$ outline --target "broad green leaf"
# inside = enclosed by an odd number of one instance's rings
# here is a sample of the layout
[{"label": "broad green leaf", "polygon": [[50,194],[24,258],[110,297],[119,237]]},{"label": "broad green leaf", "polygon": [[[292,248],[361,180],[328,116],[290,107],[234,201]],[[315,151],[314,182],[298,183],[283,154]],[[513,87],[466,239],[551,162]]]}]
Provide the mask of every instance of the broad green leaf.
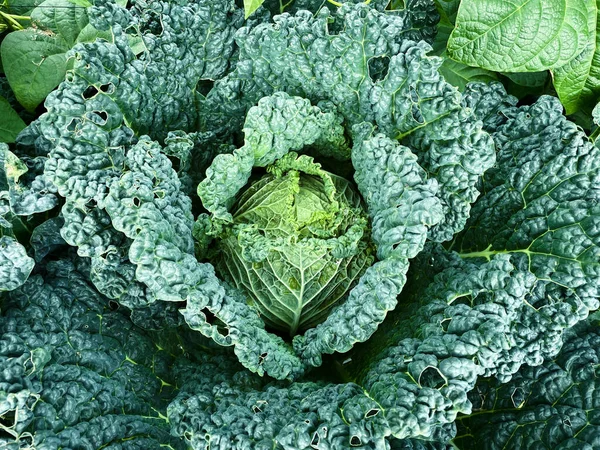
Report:
[{"label": "broad green leaf", "polygon": [[438,25],[437,33],[434,41],[432,45],[433,49],[432,54],[444,58],[439,70],[447,82],[457,87],[462,91],[469,82],[476,81],[487,82],[497,80],[498,76],[494,72],[476,67],[472,67],[448,58],[446,49],[449,38],[454,27],[453,21],[456,16],[456,11],[459,2],[455,0],[446,1],[444,0],[438,0],[437,3],[441,19]]},{"label": "broad green leaf", "polygon": [[465,87],[467,83],[476,81],[483,82],[488,82],[498,80],[498,76],[494,72],[476,67],[472,67],[446,58],[443,62],[439,69],[440,74],[444,77],[447,82],[457,87],[462,91]]},{"label": "broad green leaf", "polygon": [[67,0],[71,3],[78,6],[86,8],[92,6],[92,4],[90,1],[86,0]]},{"label": "broad green leaf", "polygon": [[511,2],[500,0],[463,0],[459,8],[456,25],[448,44],[448,53],[451,58],[463,63],[495,71],[513,72],[540,71],[563,66],[585,50],[589,43],[595,36],[594,27],[590,27],[590,16],[595,16],[596,12],[595,0],[515,0]]},{"label": "broad green leaf", "polygon": [[260,7],[264,2],[264,0],[244,0],[244,7],[245,17],[246,19]]},{"label": "broad green leaf", "polygon": [[76,43],[91,42],[95,41],[98,37],[106,40],[109,42],[113,42],[114,38],[112,32],[109,30],[98,30],[88,23],[81,31],[78,35],[76,39]]},{"label": "broad green leaf", "polygon": [[64,79],[68,65],[66,53],[78,42],[91,42],[98,38],[103,38],[112,41],[112,33],[108,31],[99,31],[89,25],[86,8],[74,5],[68,0],[47,0],[32,11],[31,18],[36,27],[11,33],[3,40],[0,52],[8,81],[18,101],[28,110],[34,110],[59,83]]},{"label": "broad green leaf", "polygon": [[14,142],[18,134],[26,125],[24,122],[14,110],[6,99],[0,96],[0,116],[2,119],[0,122],[0,142],[9,143]]},{"label": "broad green leaf", "polygon": [[63,39],[68,47],[72,47],[75,43],[79,34],[88,23],[88,18],[86,8],[82,7],[75,7],[67,0],[47,0],[32,11],[31,16],[33,23],[44,30],[56,34],[57,39]]},{"label": "broad green leaf", "polygon": [[7,9],[10,14],[21,15],[26,16],[30,14],[32,10],[40,4],[44,2],[44,0],[6,0]]},{"label": "broad green leaf", "polygon": [[45,98],[65,77],[67,61],[66,53],[69,49],[64,40],[58,38],[54,35],[40,30],[31,28],[21,31],[14,32],[7,35],[3,41],[0,50],[4,66],[4,70],[10,85],[19,103],[29,110],[34,110]]},{"label": "broad green leaf", "polygon": [[595,30],[595,40],[590,40],[586,48],[574,59],[565,65],[554,70],[553,72],[554,86],[559,97],[568,114],[572,114],[583,108],[588,112],[595,104],[600,94],[600,56],[599,52],[600,44],[600,35],[598,27],[598,14],[588,16],[588,26],[594,26]]},{"label": "broad green leaf", "polygon": [[447,21],[453,24],[455,22],[461,1],[459,0],[435,0],[436,6],[441,18],[440,22]]},{"label": "broad green leaf", "polygon": [[508,73],[503,74],[517,85],[529,88],[538,88],[542,87],[546,84],[548,77],[548,71],[542,72],[530,72]]}]

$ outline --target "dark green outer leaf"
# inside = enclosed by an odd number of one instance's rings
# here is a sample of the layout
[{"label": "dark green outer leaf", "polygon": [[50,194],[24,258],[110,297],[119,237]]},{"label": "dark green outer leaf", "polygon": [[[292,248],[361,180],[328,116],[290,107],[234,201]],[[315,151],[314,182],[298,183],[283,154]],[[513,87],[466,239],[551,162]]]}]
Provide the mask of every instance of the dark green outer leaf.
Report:
[{"label": "dark green outer leaf", "polygon": [[2,117],[2,121],[0,124],[0,142],[9,143],[15,142],[16,137],[18,134],[26,125],[9,103],[4,97],[0,96],[0,116]]},{"label": "dark green outer leaf", "polygon": [[439,196],[444,204],[445,219],[431,230],[430,237],[437,241],[448,240],[463,227],[472,202],[477,198],[476,182],[481,173],[492,165],[494,157],[492,143],[468,110],[462,109],[460,92],[443,80],[438,71],[442,59],[426,56],[431,49],[425,42],[415,43],[410,39],[421,40],[425,31],[414,30],[409,8],[401,14],[383,14],[363,4],[343,6],[333,16],[323,11],[316,16],[300,11],[294,16],[284,14],[276,18],[276,24],[262,24],[251,29],[241,29],[236,38],[240,49],[240,60],[235,71],[216,84],[201,106],[208,126],[220,129],[237,125],[232,117],[242,117],[246,110],[263,96],[279,90],[308,98],[314,103],[324,100],[331,101],[350,125],[366,121],[373,121],[385,135],[399,140],[418,156],[420,165],[440,183]]},{"label": "dark green outer leaf", "polygon": [[458,435],[453,442],[461,450],[477,449],[488,450],[568,449],[591,450],[598,447],[600,431],[598,368],[600,364],[600,325],[597,314],[595,318],[578,325],[566,333],[565,342],[558,356],[545,362],[542,366],[523,368],[508,384],[500,384],[492,380],[482,380],[470,396],[476,408],[472,415],[458,418]]},{"label": "dark green outer leaf", "polygon": [[147,449],[158,450],[166,446],[175,450],[185,448],[180,440],[169,435],[169,425],[163,413],[175,387],[169,368],[175,357],[169,352],[176,348],[177,343],[156,345],[146,334],[135,328],[125,316],[108,308],[107,300],[88,285],[87,276],[79,273],[71,261],[63,260],[47,265],[46,282],[39,275],[32,278],[21,288],[3,297],[0,321],[0,416],[0,446],[13,450],[28,446],[40,449],[75,448],[79,447],[92,448]]}]

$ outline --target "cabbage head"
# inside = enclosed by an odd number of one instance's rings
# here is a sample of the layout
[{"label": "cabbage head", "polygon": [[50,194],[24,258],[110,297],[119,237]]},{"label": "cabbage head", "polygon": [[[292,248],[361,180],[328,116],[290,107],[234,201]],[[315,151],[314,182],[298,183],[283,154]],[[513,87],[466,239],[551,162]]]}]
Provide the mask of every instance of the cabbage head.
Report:
[{"label": "cabbage head", "polygon": [[251,184],[239,197],[231,209],[232,221],[221,229],[216,245],[214,260],[221,275],[245,292],[268,326],[293,335],[298,331],[313,327],[325,319],[329,311],[341,300],[357,279],[373,261],[373,249],[369,242],[368,220],[360,195],[347,180],[324,170],[308,156],[289,153],[267,168],[267,174]]}]

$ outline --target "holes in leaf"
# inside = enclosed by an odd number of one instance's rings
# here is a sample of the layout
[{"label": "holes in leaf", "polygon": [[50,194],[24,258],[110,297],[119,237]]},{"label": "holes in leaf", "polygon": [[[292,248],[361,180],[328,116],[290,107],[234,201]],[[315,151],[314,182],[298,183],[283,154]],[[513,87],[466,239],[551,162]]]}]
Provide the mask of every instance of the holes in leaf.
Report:
[{"label": "holes in leaf", "polygon": [[252,411],[256,414],[261,413],[262,411],[258,405],[253,405],[252,407]]},{"label": "holes in leaf", "polygon": [[133,197],[132,201],[134,206],[139,208],[141,204],[141,202],[139,198],[135,197]]},{"label": "holes in leaf", "polygon": [[312,424],[310,423],[312,422],[308,419],[305,419],[304,422],[308,425]]},{"label": "holes in leaf", "polygon": [[370,418],[376,416],[378,413],[379,415],[380,410],[376,408],[374,408],[370,410],[365,414],[365,418]]},{"label": "holes in leaf", "polygon": [[414,121],[419,124],[424,124],[425,120],[421,112],[416,104],[411,105],[411,115]]},{"label": "holes in leaf", "polygon": [[565,418],[563,421],[563,424],[568,427],[572,427],[572,424],[569,418]]},{"label": "holes in leaf", "polygon": [[66,128],[69,132],[75,132],[81,122],[81,119],[77,118],[73,118],[69,123]]},{"label": "holes in leaf", "polygon": [[388,56],[377,56],[369,59],[368,64],[368,70],[369,76],[374,83],[385,78],[388,72],[390,59]]},{"label": "holes in leaf", "polygon": [[313,448],[317,449],[320,441],[320,437],[317,431],[313,435],[310,445]]},{"label": "holes in leaf", "polygon": [[86,100],[88,100],[94,97],[99,93],[98,89],[95,86],[91,85],[89,85],[82,94],[82,97]]},{"label": "holes in leaf", "polygon": [[210,91],[213,87],[214,83],[214,81],[210,80],[200,80],[196,85],[196,92],[201,95],[205,97]]},{"label": "holes in leaf", "polygon": [[515,388],[512,393],[511,396],[511,401],[514,407],[518,409],[522,407],[524,404],[526,399],[525,394],[520,388]]},{"label": "holes in leaf", "polygon": [[158,36],[162,35],[163,29],[162,22],[162,18],[160,13],[156,11],[148,11],[144,17],[145,21],[141,23],[140,32],[148,31],[152,34]]},{"label": "holes in leaf", "polygon": [[409,94],[412,102],[415,103],[419,103],[419,96],[414,87],[410,86],[412,87],[409,87]]},{"label": "holes in leaf", "polygon": [[259,365],[262,365],[266,359],[268,355],[268,353],[266,352],[264,352],[259,355]]},{"label": "holes in leaf", "polygon": [[423,387],[427,387],[435,389],[440,389],[447,385],[447,381],[438,369],[437,367],[429,366],[422,371],[419,377],[418,381],[419,385]]},{"label": "holes in leaf", "polygon": [[229,330],[226,324],[219,319],[211,312],[206,308],[202,310],[203,315],[204,313],[206,323],[216,328],[217,332],[223,337],[229,337]]},{"label": "holes in leaf", "polygon": [[115,89],[113,83],[108,83],[100,86],[100,91],[101,91],[106,94],[110,94],[114,93]]},{"label": "holes in leaf", "polygon": [[469,306],[472,306],[473,302],[473,297],[469,294],[457,294],[456,296],[448,301],[448,305],[456,305],[461,304]]},{"label": "holes in leaf", "polygon": [[86,114],[87,119],[98,125],[102,126],[106,124],[108,117],[107,113],[104,111],[91,111],[93,112]]},{"label": "holes in leaf", "polygon": [[450,318],[444,318],[440,323],[440,325],[443,331],[447,333],[448,331],[449,325],[452,319]]},{"label": "holes in leaf", "polygon": [[356,447],[362,445],[362,442],[359,436],[355,435],[353,435],[350,440],[350,445],[354,447]]},{"label": "holes in leaf", "polygon": [[100,111],[95,113],[103,120],[104,124],[105,124],[108,118],[108,116],[106,112],[104,111]]}]

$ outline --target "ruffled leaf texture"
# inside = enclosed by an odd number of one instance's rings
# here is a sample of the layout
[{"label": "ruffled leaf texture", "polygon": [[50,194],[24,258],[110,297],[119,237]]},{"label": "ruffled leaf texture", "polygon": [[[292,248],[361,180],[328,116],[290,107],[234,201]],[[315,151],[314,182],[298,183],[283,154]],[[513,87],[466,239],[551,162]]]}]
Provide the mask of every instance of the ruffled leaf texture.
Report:
[{"label": "ruffled leaf texture", "polygon": [[600,326],[598,314],[594,314],[591,318],[565,332],[564,343],[558,355],[546,361],[541,366],[524,368],[509,383],[501,384],[493,380],[481,380],[469,396],[474,404],[473,416],[458,417],[458,434],[453,442],[460,449],[504,450],[521,449],[570,449],[591,450],[599,446],[600,426],[598,418],[599,399],[598,378],[598,368],[600,364]]},{"label": "ruffled leaf texture", "polygon": [[331,14],[325,7],[315,15],[307,11],[275,16],[272,22],[241,28],[236,36],[240,56],[234,71],[218,81],[200,104],[206,126],[221,132],[240,128],[246,111],[262,97],[280,91],[307,98],[314,104],[324,100],[332,102],[350,125],[368,121],[376,124],[382,134],[399,140],[418,156],[419,162],[429,176],[439,181],[439,196],[443,203],[444,219],[430,232],[430,238],[440,242],[448,240],[464,227],[472,203],[479,194],[476,185],[479,176],[495,162],[492,142],[470,110],[462,106],[460,93],[443,79],[437,70],[443,61],[439,58],[426,56],[432,47],[421,39],[427,38],[427,26],[420,30],[417,11],[424,7],[425,2],[406,2],[406,9],[394,14],[379,11],[365,4],[345,5]]},{"label": "ruffled leaf texture", "polygon": [[[367,205],[372,222],[372,240],[377,245],[379,261],[369,267],[343,303],[333,309],[324,321],[293,339],[294,356],[307,366],[321,366],[322,355],[349,351],[355,343],[367,340],[395,305],[406,279],[409,258],[416,256],[423,247],[429,229],[443,218],[441,202],[436,196],[438,185],[435,180],[427,180],[427,175],[409,149],[375,131],[371,125],[365,123],[355,128],[354,144],[351,153],[356,183]],[[231,219],[228,209],[238,190],[247,183],[253,166],[262,166],[272,163],[289,152],[319,142],[331,145],[339,141],[338,137],[343,131],[334,115],[312,105],[305,99],[280,92],[260,100],[257,106],[250,109],[244,128],[246,136],[245,145],[231,154],[217,156],[198,189],[199,194],[214,220],[213,226]],[[203,303],[199,307],[191,297],[183,313],[192,328],[202,331],[203,321],[197,324]],[[265,351],[260,353],[261,366],[270,355]]]},{"label": "ruffled leaf texture", "polygon": [[244,372],[226,375],[224,371],[211,369],[218,381],[211,383],[190,380],[168,410],[175,432],[185,438],[194,449],[227,444],[236,449],[257,448],[339,449],[352,447],[384,449],[396,439],[421,439],[445,443],[455,434],[454,421],[459,413],[470,414],[474,406],[468,394],[482,377],[493,377],[507,383],[523,365],[537,366],[556,357],[562,345],[564,331],[586,318],[590,310],[598,308],[599,215],[597,181],[600,174],[600,154],[575,125],[564,118],[559,101],[545,96],[531,106],[511,107],[512,100],[496,86],[471,85],[466,94],[476,116],[484,120],[498,147],[498,164],[483,181],[483,191],[464,232],[457,237],[450,250],[430,243],[414,260],[398,305],[367,343],[355,346],[346,358],[329,362],[347,382],[302,382],[288,383],[257,381],[254,385],[246,381]]},{"label": "ruffled leaf texture", "polygon": [[26,246],[28,239],[44,219],[38,215],[54,208],[58,202],[53,188],[41,172],[45,156],[32,157],[20,151],[17,155],[11,152],[6,144],[0,142],[0,291],[10,291],[20,286],[27,280],[35,265],[34,259],[28,254]]},{"label": "ruffled leaf texture", "polygon": [[[189,155],[195,142],[211,138],[205,133],[184,133],[196,126],[199,118],[192,93],[199,79],[216,80],[226,72],[233,49],[233,34],[240,23],[241,13],[230,2],[223,0],[217,3],[202,1],[189,4],[153,2],[140,9],[125,10],[111,3],[92,8],[89,19],[99,30],[111,26],[114,43],[100,41],[76,46],[73,51],[74,65],[66,80],[46,101],[47,112],[38,120],[39,131],[50,147],[44,174],[65,201],[61,211],[64,223],[60,234],[67,243],[77,247],[79,256],[91,258],[91,280],[103,294],[136,311],[146,309],[137,319],[155,328],[158,311],[153,305],[156,301],[187,302],[188,324],[223,345],[233,346],[241,362],[252,371],[281,379],[299,376],[307,365],[319,365],[321,352],[347,351],[355,342],[367,339],[392,307],[404,281],[403,272],[389,273],[385,270],[406,270],[406,259],[393,268],[376,266],[357,289],[360,294],[343,314],[346,319],[361,311],[356,318],[360,326],[352,335],[346,335],[333,321],[339,314],[313,336],[326,342],[316,345],[304,341],[295,350],[274,334],[266,332],[262,321],[243,296],[217,278],[211,265],[196,261],[192,237],[191,201],[186,195],[189,178],[175,171],[168,156],[179,160],[180,168],[189,166]],[[324,113],[310,123],[321,130],[321,137],[312,143],[313,148],[330,156],[347,157],[349,152],[333,102],[318,102]],[[258,160],[263,146],[260,135],[265,127],[281,125],[274,118],[271,123],[258,115],[254,123],[250,116],[247,137],[258,150]],[[126,33],[132,30],[141,35],[148,50],[136,58],[129,46]],[[382,284],[381,301],[361,304],[377,287],[381,277],[389,280]],[[381,20],[386,16],[358,6],[350,8],[354,13]],[[389,30],[398,40],[409,23],[403,19]],[[313,129],[305,122],[304,134],[297,137],[302,144]],[[436,83],[443,83],[432,65],[426,76],[433,76]],[[422,245],[426,229],[421,227],[415,243]],[[405,44],[424,58],[424,47]],[[422,225],[437,222],[436,211]],[[305,99],[303,105],[309,110],[313,108]],[[172,319],[174,308],[166,306]]]},{"label": "ruffled leaf texture", "polygon": [[2,313],[0,319],[0,447],[12,450],[26,448],[47,449],[69,448],[158,449],[167,447],[176,450],[185,448],[181,440],[170,435],[170,427],[165,415],[167,403],[174,394],[175,387],[170,368],[176,356],[177,340],[168,346],[152,339],[134,326],[125,315],[110,308],[108,300],[97,293],[87,280],[89,276],[85,270],[81,271],[68,259],[46,264],[44,276],[35,275],[22,286],[1,298]]}]

